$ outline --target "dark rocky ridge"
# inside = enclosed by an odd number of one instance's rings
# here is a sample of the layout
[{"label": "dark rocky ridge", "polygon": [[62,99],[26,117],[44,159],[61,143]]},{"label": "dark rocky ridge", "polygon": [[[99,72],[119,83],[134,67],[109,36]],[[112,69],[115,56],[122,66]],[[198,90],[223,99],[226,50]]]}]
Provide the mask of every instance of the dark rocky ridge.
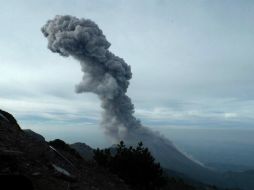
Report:
[{"label": "dark rocky ridge", "polygon": [[[7,185],[5,189],[11,189],[16,188],[15,184],[20,184],[20,180],[27,185],[24,189],[47,190],[64,190],[68,189],[79,190],[126,190],[131,189],[124,182],[115,175],[111,173],[107,170],[98,166],[93,162],[86,160],[90,160],[94,150],[84,143],[77,143],[70,145],[59,139],[48,142],[40,135],[30,130],[22,130],[15,119],[11,114],[2,111],[2,117],[0,114],[0,177],[1,189],[4,188],[3,184]],[[215,190],[209,186],[205,186],[198,188],[186,183],[180,179],[174,178],[169,178],[167,186],[161,190],[177,190],[181,189],[190,190],[204,190],[208,187],[212,190]],[[5,181],[7,175],[11,176],[11,180]],[[22,186],[18,187],[22,189]]]},{"label": "dark rocky ridge", "polygon": [[77,156],[63,149],[58,149],[51,146],[44,140],[35,138],[36,135],[30,131],[26,133],[20,128],[15,119],[15,118],[6,112],[0,111],[1,114],[0,119],[0,174],[2,177],[8,175],[17,176],[21,175],[31,182],[35,190],[63,190],[67,189],[86,190],[104,189],[127,190],[129,189],[126,184],[116,176],[113,175],[104,169],[92,164]]}]

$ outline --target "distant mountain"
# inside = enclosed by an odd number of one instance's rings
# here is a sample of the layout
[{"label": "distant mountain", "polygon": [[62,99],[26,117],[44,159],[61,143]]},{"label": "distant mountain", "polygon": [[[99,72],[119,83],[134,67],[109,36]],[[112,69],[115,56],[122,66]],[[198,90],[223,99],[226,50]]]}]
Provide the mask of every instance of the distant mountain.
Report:
[{"label": "distant mountain", "polygon": [[71,144],[70,143],[70,147],[71,147],[77,151],[85,160],[92,160],[93,158],[94,152],[93,154],[93,149],[91,147],[84,143],[78,142],[77,143]]},{"label": "distant mountain", "polygon": [[22,131],[24,131],[28,138],[30,138],[36,141],[45,142],[45,138],[41,135],[37,133],[36,133],[33,131],[29,129],[25,129]]},{"label": "distant mountain", "polygon": [[[220,185],[224,183],[221,181],[221,177],[216,172],[193,160],[189,157],[184,154],[175,147],[174,144],[169,141],[165,141],[162,139],[157,139],[161,141],[157,143],[153,143],[153,146],[150,147],[148,146],[150,150],[156,159],[158,161],[159,161],[164,168],[168,168],[175,171],[182,173],[188,176],[191,176],[194,180],[201,181],[205,183]],[[143,142],[145,146],[150,143],[147,143],[145,140],[144,142]],[[149,139],[146,140],[149,141]]]},{"label": "distant mountain", "polygon": [[254,170],[254,166],[244,165],[226,163],[210,162],[209,163],[205,163],[206,166],[210,168],[212,168],[220,172],[230,172],[228,171],[235,172],[241,172],[252,169]]}]

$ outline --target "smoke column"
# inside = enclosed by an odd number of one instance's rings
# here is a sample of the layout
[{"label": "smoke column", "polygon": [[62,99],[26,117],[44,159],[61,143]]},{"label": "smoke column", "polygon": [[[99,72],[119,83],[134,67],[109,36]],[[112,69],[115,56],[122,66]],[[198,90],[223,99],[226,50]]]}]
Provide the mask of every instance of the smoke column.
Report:
[{"label": "smoke column", "polygon": [[129,82],[132,76],[130,66],[126,64],[122,58],[118,57],[108,50],[110,44],[105,37],[100,29],[93,21],[85,19],[80,19],[70,16],[56,16],[53,20],[49,20],[46,25],[41,28],[44,35],[48,40],[48,47],[52,52],[56,52],[63,56],[72,56],[80,62],[84,75],[82,81],[76,87],[76,93],[89,92],[97,94],[102,103],[101,105],[104,111],[103,114],[102,125],[105,129],[107,134],[118,140],[123,139],[128,139],[133,135],[132,131],[135,131],[142,127],[139,120],[138,120],[133,116],[134,110],[134,106],[131,101],[131,100],[126,94]]},{"label": "smoke column", "polygon": [[201,169],[200,166],[178,150],[171,142],[163,137],[158,133],[152,131],[141,125],[140,121],[133,116],[134,112],[134,106],[129,98],[126,94],[129,82],[132,76],[130,66],[126,64],[124,60],[109,51],[110,44],[106,39],[103,33],[93,21],[85,19],[80,19],[70,16],[56,16],[53,20],[49,20],[42,28],[42,32],[48,40],[48,48],[53,52],[58,53],[63,56],[72,56],[80,62],[83,73],[84,73],[82,81],[76,87],[76,93],[91,92],[97,94],[101,101],[101,105],[103,109],[102,125],[108,135],[116,141],[124,140],[129,144],[137,143],[137,141],[142,141],[151,151],[161,164],[170,168],[186,173],[192,173],[196,170],[199,175]]}]

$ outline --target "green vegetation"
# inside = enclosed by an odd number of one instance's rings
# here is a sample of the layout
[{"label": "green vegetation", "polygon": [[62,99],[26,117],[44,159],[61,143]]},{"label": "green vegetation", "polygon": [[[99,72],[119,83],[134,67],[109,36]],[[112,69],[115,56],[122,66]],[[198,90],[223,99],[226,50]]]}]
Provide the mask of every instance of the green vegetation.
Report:
[{"label": "green vegetation", "polygon": [[122,140],[117,146],[115,154],[112,154],[110,149],[106,149],[102,150],[98,149],[94,151],[94,160],[100,165],[107,168],[112,172],[116,174],[121,178],[128,184],[135,189],[144,190],[154,190],[159,189],[165,185],[166,181],[163,175],[163,171],[159,163],[155,163],[155,160],[147,148],[144,148],[142,142],[138,143],[137,147],[135,148],[131,146],[127,148]]}]

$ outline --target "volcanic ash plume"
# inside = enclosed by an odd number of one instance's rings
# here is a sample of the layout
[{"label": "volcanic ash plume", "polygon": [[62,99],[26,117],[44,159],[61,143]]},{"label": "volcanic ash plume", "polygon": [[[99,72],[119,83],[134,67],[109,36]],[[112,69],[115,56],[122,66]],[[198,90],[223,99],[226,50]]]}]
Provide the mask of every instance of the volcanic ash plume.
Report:
[{"label": "volcanic ash plume", "polygon": [[127,89],[132,75],[130,66],[126,64],[124,60],[116,56],[108,50],[110,44],[106,39],[102,32],[96,24],[90,20],[80,19],[70,16],[56,16],[53,20],[49,20],[46,25],[42,28],[42,32],[48,40],[48,47],[52,52],[56,52],[63,56],[72,56],[76,59],[79,60],[84,74],[82,81],[76,86],[76,90],[78,93],[87,92],[92,92],[98,95],[102,103],[102,107],[104,110],[102,124],[106,130],[106,133],[117,140],[126,138],[124,137],[129,134],[132,129],[136,129],[141,127],[140,123],[133,115],[134,111],[134,107],[130,99],[126,94]]},{"label": "volcanic ash plume", "polygon": [[[63,56],[72,56],[80,62],[84,74],[82,81],[76,86],[76,90],[78,93],[87,92],[92,92],[98,95],[102,103],[103,113],[102,125],[105,129],[107,134],[111,136],[114,140],[118,141],[122,139],[130,144],[135,143],[138,141],[143,141],[146,147],[147,145],[160,162],[164,165],[170,166],[173,169],[182,165],[184,166],[189,164],[192,168],[199,167],[175,148],[170,141],[162,137],[157,133],[153,132],[147,128],[142,126],[140,122],[133,116],[134,108],[130,98],[126,94],[129,82],[132,76],[130,66],[126,64],[122,58],[116,56],[108,50],[110,46],[103,33],[95,23],[90,20],[84,19],[80,19],[70,16],[57,16],[52,20],[50,20],[43,26],[42,31],[44,35],[48,40],[48,47],[52,52],[56,52]],[[187,169],[185,167],[179,171],[183,171]]]}]

